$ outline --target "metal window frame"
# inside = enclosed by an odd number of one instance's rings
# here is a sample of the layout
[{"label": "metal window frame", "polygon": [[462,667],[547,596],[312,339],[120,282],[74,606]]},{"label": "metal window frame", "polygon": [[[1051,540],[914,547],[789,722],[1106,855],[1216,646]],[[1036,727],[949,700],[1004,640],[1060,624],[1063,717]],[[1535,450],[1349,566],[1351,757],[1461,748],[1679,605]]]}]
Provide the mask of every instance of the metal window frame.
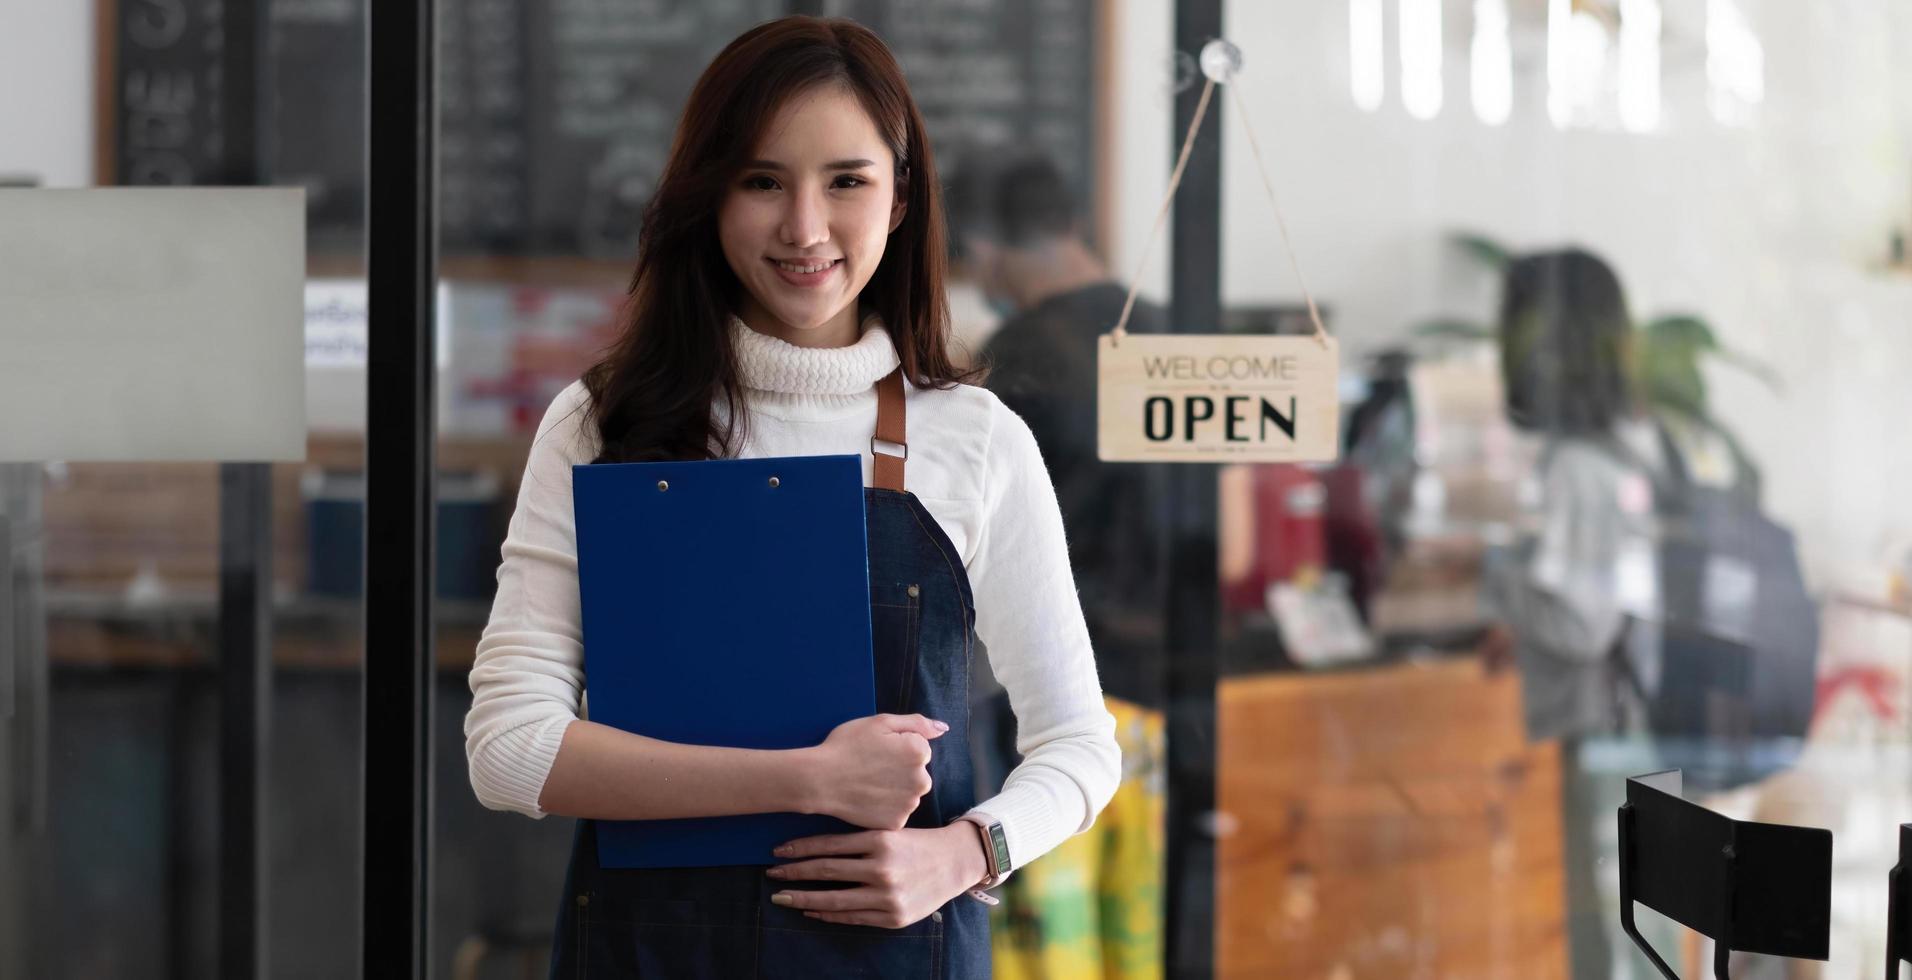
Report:
[{"label": "metal window frame", "polygon": [[432,808],[433,635],[432,618],[435,392],[434,300],[437,271],[435,0],[382,0],[368,5],[368,197],[367,201],[368,333],[364,607],[362,889],[361,975],[423,979],[428,975]]},{"label": "metal window frame", "polygon": [[[1166,975],[1174,977],[1214,977],[1216,907],[1213,817],[1216,806],[1217,756],[1216,692],[1219,679],[1219,603],[1217,547],[1217,471],[1210,465],[1168,466],[1170,533],[1165,640],[1167,647],[1167,793],[1165,931]],[[1219,116],[1207,120],[1196,138],[1175,201],[1171,226],[1169,329],[1180,334],[1220,332],[1220,203],[1221,122]],[[1174,50],[1195,56],[1207,41],[1223,36],[1223,0],[1176,0],[1174,12]],[[1177,94],[1168,146],[1177,153],[1199,102],[1201,84],[1194,84]]]},{"label": "metal window frame", "polygon": [[[219,825],[219,976],[231,980],[269,975],[268,836],[266,800],[269,790],[273,660],[273,492],[271,463],[228,462],[219,464],[219,571],[215,682],[218,708]],[[221,151],[217,182],[229,186],[259,186],[265,184],[263,108],[271,106],[270,73],[262,70],[264,53],[269,49],[267,0],[226,0],[221,11],[223,34],[220,101]],[[184,945],[172,949],[174,971],[183,969]],[[175,920],[184,905],[175,900]],[[175,893],[182,882],[174,875]]]}]

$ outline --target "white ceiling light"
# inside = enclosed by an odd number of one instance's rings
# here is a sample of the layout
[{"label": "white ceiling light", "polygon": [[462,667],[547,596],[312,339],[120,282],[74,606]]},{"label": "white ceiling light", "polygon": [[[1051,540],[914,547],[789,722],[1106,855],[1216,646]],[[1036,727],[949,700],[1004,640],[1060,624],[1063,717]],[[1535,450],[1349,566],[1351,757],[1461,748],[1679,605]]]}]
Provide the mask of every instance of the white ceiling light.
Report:
[{"label": "white ceiling light", "polygon": [[1758,105],[1763,101],[1763,46],[1734,0],[1708,0],[1706,32],[1708,104],[1714,119],[1723,125],[1748,126],[1754,122]]},{"label": "white ceiling light", "polygon": [[1659,0],[1620,0],[1621,20],[1619,29],[1618,102],[1619,117],[1624,128],[1633,132],[1649,132],[1658,128],[1661,121],[1661,38],[1662,18]]},{"label": "white ceiling light", "polygon": [[1401,66],[1402,70],[1401,89],[1404,106],[1413,118],[1427,120],[1437,117],[1442,105],[1442,13],[1440,0],[1400,0],[1399,9]]},{"label": "white ceiling light", "polygon": [[1350,69],[1352,93],[1355,104],[1362,110],[1371,112],[1379,109],[1384,97],[1384,32],[1382,0],[1350,0]]},{"label": "white ceiling light", "polygon": [[1470,91],[1474,112],[1481,122],[1494,127],[1505,123],[1511,114],[1512,92],[1512,60],[1506,0],[1475,0],[1473,32],[1470,55]]}]

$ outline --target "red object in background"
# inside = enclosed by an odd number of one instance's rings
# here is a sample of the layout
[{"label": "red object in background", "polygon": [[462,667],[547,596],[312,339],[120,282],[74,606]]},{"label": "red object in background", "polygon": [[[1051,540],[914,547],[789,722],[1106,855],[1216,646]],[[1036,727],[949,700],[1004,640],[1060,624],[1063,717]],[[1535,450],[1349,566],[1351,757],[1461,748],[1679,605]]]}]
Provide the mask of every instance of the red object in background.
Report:
[{"label": "red object in background", "polygon": [[469,397],[503,399],[509,404],[514,432],[533,433],[552,399],[586,370],[617,340],[620,311],[627,298],[621,293],[606,291],[584,295],[566,294],[569,319],[559,328],[537,325],[559,299],[557,292],[545,287],[520,287],[512,292],[512,307],[522,326],[512,335],[508,367],[502,375],[471,379],[464,389]]},{"label": "red object in background", "polygon": [[1895,721],[1899,714],[1893,700],[1898,697],[1898,681],[1890,672],[1879,666],[1862,665],[1848,667],[1830,672],[1820,677],[1817,682],[1814,711],[1815,719],[1823,712],[1827,704],[1847,687],[1852,687],[1861,695],[1874,715],[1886,721]]},{"label": "red object in background", "polygon": [[1320,472],[1326,492],[1325,518],[1328,567],[1346,576],[1350,598],[1366,622],[1371,595],[1380,588],[1385,562],[1384,542],[1379,523],[1367,501],[1364,488],[1365,472],[1359,465],[1343,463]]},{"label": "red object in background", "polygon": [[1221,585],[1223,609],[1236,613],[1266,609],[1266,591],[1271,584],[1293,580],[1304,568],[1318,573],[1326,567],[1327,549],[1326,517],[1327,489],[1321,479],[1310,470],[1288,463],[1249,466],[1254,534],[1254,556],[1248,575]]},{"label": "red object in background", "polygon": [[[465,393],[472,398],[505,399],[510,405],[513,432],[534,432],[555,392],[551,387],[553,380],[543,375],[525,370],[514,370],[505,376],[472,380],[465,385]],[[561,381],[557,390],[570,382]]]}]

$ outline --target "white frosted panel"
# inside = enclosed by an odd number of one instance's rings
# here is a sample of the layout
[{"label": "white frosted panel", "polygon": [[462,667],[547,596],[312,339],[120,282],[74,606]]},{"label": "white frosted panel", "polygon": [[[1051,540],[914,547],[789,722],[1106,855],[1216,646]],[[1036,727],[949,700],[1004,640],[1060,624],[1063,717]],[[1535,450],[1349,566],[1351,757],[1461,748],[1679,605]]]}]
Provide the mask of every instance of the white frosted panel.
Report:
[{"label": "white frosted panel", "polygon": [[290,188],[102,188],[69,190],[0,190],[0,461],[165,460],[234,461],[298,460],[304,458],[304,191]]}]

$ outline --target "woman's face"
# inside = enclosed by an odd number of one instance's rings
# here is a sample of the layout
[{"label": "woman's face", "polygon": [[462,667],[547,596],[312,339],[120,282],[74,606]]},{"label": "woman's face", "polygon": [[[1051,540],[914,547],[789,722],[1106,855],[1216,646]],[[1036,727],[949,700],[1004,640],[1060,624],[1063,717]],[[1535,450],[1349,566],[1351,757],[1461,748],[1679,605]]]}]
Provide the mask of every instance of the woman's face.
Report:
[{"label": "woman's face", "polygon": [[894,183],[894,158],[854,94],[831,84],[792,97],[771,121],[751,158],[724,198],[719,215],[719,234],[724,255],[745,289],[739,314],[750,328],[799,346],[834,347],[856,343],[860,330],[856,300],[882,259],[887,238],[904,216]]}]

